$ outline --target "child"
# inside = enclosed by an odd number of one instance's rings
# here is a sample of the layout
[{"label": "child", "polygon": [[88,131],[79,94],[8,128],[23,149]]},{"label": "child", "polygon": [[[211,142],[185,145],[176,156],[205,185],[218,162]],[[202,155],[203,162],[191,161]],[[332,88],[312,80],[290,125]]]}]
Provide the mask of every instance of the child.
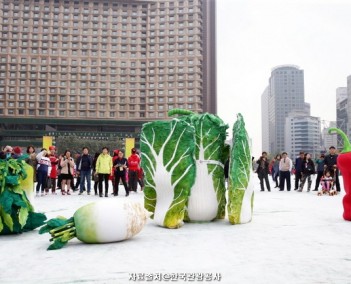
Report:
[{"label": "child", "polygon": [[334,181],[333,177],[331,175],[330,171],[326,171],[324,175],[322,176],[321,180],[320,184],[321,182],[322,189],[319,195],[325,194],[334,195],[333,185]]}]

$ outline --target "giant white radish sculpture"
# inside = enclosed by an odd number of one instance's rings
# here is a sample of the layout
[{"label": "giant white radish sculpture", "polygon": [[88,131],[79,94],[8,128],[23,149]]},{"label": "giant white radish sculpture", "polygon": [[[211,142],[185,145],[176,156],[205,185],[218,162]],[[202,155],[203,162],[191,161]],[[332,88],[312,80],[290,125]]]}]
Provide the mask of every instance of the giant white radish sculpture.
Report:
[{"label": "giant white radish sculpture", "polygon": [[60,249],[70,240],[76,237],[82,242],[91,244],[96,243],[106,243],[122,241],[130,238],[137,234],[141,231],[150,215],[144,208],[142,204],[136,202],[117,199],[110,199],[89,204],[80,208],[75,212],[73,217],[68,219],[59,217],[48,221],[45,226],[40,229],[40,234],[49,232],[51,234],[53,243],[48,248],[48,250]]}]

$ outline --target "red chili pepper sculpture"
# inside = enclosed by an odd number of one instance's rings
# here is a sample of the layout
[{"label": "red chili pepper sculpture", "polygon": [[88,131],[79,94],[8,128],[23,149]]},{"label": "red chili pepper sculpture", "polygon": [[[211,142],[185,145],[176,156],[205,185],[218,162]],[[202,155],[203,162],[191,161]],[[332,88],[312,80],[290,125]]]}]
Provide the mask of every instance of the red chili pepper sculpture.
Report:
[{"label": "red chili pepper sculpture", "polygon": [[337,128],[330,128],[329,133],[335,132],[342,137],[344,143],[344,147],[341,153],[337,159],[337,165],[342,173],[344,183],[344,187],[346,194],[343,199],[343,205],[344,209],[343,218],[348,221],[351,221],[351,144],[346,134],[341,130]]}]

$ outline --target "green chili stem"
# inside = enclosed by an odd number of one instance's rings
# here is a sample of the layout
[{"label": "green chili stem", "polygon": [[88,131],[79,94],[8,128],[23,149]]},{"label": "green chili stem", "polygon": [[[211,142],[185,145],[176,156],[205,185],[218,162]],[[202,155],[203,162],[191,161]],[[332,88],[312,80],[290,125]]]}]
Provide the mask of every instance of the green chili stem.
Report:
[{"label": "green chili stem", "polygon": [[337,128],[329,128],[328,133],[331,134],[334,132],[338,134],[342,137],[344,143],[344,147],[341,153],[346,153],[351,152],[351,144],[348,137],[347,136],[343,131]]}]

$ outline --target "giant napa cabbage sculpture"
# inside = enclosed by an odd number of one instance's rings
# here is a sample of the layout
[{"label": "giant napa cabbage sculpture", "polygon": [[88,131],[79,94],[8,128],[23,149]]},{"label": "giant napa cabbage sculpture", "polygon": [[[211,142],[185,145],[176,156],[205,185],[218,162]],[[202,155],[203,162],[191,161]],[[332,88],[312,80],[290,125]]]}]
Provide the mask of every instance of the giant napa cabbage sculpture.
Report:
[{"label": "giant napa cabbage sculpture", "polygon": [[176,119],[170,121],[157,121],[144,124],[142,129],[141,138],[142,165],[145,172],[145,187],[144,191],[145,197],[145,209],[153,213],[152,217],[158,225],[170,228],[176,228],[182,225],[184,217],[185,206],[189,196],[191,188],[195,181],[195,176],[196,170],[194,156],[194,128],[187,121]]},{"label": "giant napa cabbage sculpture", "polygon": [[248,135],[245,126],[244,120],[241,114],[239,114],[233,128],[233,140],[230,158],[228,181],[228,204],[227,208],[229,220],[231,224],[240,224],[250,222],[252,218],[253,200],[253,188],[251,176],[252,168],[252,162]]},{"label": "giant napa cabbage sculpture", "polygon": [[[170,116],[177,114],[181,116],[168,121],[155,121],[144,124],[142,129],[141,138],[142,166],[145,172],[144,206],[149,211],[153,213],[152,217],[158,225],[169,228],[179,228],[184,222],[205,222],[225,218],[226,200],[226,194],[224,172],[224,165],[229,155],[229,150],[225,142],[227,126],[218,116],[210,114],[197,114],[183,110],[173,110],[169,112]],[[251,220],[253,192],[249,190],[250,172],[247,171],[251,164],[251,156],[249,146],[249,142],[242,116],[238,114],[238,120],[233,131],[241,135],[233,137],[234,144],[231,148],[229,191],[228,216],[232,224],[246,223]],[[244,187],[238,187],[238,183],[234,176],[239,175],[241,180],[245,180]],[[236,218],[232,218],[232,214],[240,215]],[[241,190],[247,192],[247,194],[242,194]],[[248,207],[247,199],[251,200]],[[244,172],[245,177],[240,177]],[[240,133],[246,133],[243,137]]]},{"label": "giant napa cabbage sculpture", "polygon": [[193,126],[195,131],[194,142],[189,142],[195,144],[195,151],[196,177],[195,182],[191,189],[185,213],[185,221],[195,221],[202,222],[211,221],[215,219],[223,219],[225,216],[225,206],[226,204],[225,193],[224,164],[226,159],[223,155],[225,146],[226,130],[228,127],[218,116],[207,113],[203,114],[197,114],[187,111],[174,110],[169,112],[169,115],[184,114],[181,118],[188,122]]}]

